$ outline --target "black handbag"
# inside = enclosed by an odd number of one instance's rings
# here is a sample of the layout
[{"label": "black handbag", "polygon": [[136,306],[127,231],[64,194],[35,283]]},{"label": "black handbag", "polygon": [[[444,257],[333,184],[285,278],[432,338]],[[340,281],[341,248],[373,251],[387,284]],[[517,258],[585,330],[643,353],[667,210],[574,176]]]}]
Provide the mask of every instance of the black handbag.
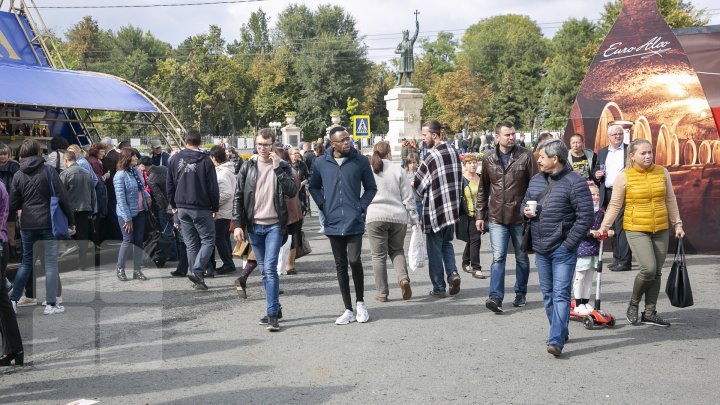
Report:
[{"label": "black handbag", "polygon": [[680,238],[671,269],[667,282],[665,291],[669,298],[672,306],[682,308],[689,307],[694,305],[693,297],[686,264],[683,238]]}]

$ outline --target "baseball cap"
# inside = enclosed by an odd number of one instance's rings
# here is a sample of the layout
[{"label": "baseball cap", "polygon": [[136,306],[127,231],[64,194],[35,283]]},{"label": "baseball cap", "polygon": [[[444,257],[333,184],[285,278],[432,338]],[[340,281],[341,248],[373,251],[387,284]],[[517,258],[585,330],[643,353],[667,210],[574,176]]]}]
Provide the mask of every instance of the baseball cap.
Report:
[{"label": "baseball cap", "polygon": [[152,140],[151,143],[151,148],[156,149],[154,148],[162,147],[162,142],[159,140]]}]

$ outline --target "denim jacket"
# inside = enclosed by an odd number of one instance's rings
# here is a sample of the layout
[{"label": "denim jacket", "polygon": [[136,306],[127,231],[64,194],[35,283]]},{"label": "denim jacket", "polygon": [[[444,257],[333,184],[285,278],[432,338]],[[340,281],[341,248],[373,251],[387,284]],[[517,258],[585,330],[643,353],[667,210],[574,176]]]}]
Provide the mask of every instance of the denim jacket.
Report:
[{"label": "denim jacket", "polygon": [[[117,216],[125,222],[131,222],[133,217],[137,216],[139,212],[138,191],[138,185],[134,177],[125,170],[119,170],[113,178],[114,189],[116,194],[117,205],[116,206]],[[148,205],[147,203],[149,196],[145,190],[145,183],[142,175],[139,169],[135,167],[135,171],[142,184],[143,202],[144,209],[147,210]]]}]

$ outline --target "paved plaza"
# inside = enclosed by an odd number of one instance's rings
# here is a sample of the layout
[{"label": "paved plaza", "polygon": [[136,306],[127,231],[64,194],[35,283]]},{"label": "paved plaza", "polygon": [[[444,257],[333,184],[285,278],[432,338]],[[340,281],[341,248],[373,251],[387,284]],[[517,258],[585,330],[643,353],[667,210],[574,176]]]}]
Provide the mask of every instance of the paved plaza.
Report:
[{"label": "paved plaza", "polygon": [[[270,333],[257,323],[265,311],[265,299],[258,271],[250,279],[248,300],[239,299],[233,286],[234,274],[207,280],[209,292],[191,290],[189,280],[169,277],[170,268],[147,270],[148,282],[118,282],[111,263],[96,271],[68,271],[62,273],[65,314],[44,316],[40,306],[19,308],[19,320],[30,365],[0,373],[0,403],[62,404],[82,398],[96,400],[102,404],[225,403],[514,403],[521,404],[560,403],[717,403],[720,356],[720,259],[716,256],[690,256],[688,260],[696,306],[684,309],[672,308],[663,292],[657,308],[673,327],[631,326],[623,318],[636,270],[622,273],[605,272],[603,307],[619,318],[613,329],[586,330],[581,322],[571,321],[570,338],[562,357],[556,359],[544,350],[548,329],[533,263],[526,308],[511,308],[514,261],[509,256],[505,313],[497,316],[484,308],[489,280],[477,280],[462,272],[462,290],[458,296],[438,300],[427,295],[431,288],[426,268],[411,274],[414,297],[402,302],[396,281],[391,282],[390,303],[375,302],[375,294],[367,240],[363,250],[366,296],[371,322],[337,327],[333,322],[343,309],[328,241],[316,232],[317,217],[307,218],[305,227],[314,252],[297,262],[298,275],[281,277],[283,316],[280,333]],[[483,236],[482,266],[490,272],[489,239]],[[458,264],[463,244],[454,242]],[[44,296],[43,281],[38,279],[40,297]],[[396,280],[391,265],[389,279]],[[669,257],[663,280],[669,271]]]}]

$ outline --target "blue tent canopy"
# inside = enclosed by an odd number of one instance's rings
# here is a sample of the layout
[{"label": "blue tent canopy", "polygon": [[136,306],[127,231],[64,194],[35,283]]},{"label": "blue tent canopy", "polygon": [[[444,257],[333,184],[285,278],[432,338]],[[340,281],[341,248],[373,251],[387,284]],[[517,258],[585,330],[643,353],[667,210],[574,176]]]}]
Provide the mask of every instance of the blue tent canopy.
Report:
[{"label": "blue tent canopy", "polygon": [[22,105],[93,110],[156,113],[160,112],[146,97],[116,77],[96,73],[54,69],[45,67],[0,63],[0,103]]}]

